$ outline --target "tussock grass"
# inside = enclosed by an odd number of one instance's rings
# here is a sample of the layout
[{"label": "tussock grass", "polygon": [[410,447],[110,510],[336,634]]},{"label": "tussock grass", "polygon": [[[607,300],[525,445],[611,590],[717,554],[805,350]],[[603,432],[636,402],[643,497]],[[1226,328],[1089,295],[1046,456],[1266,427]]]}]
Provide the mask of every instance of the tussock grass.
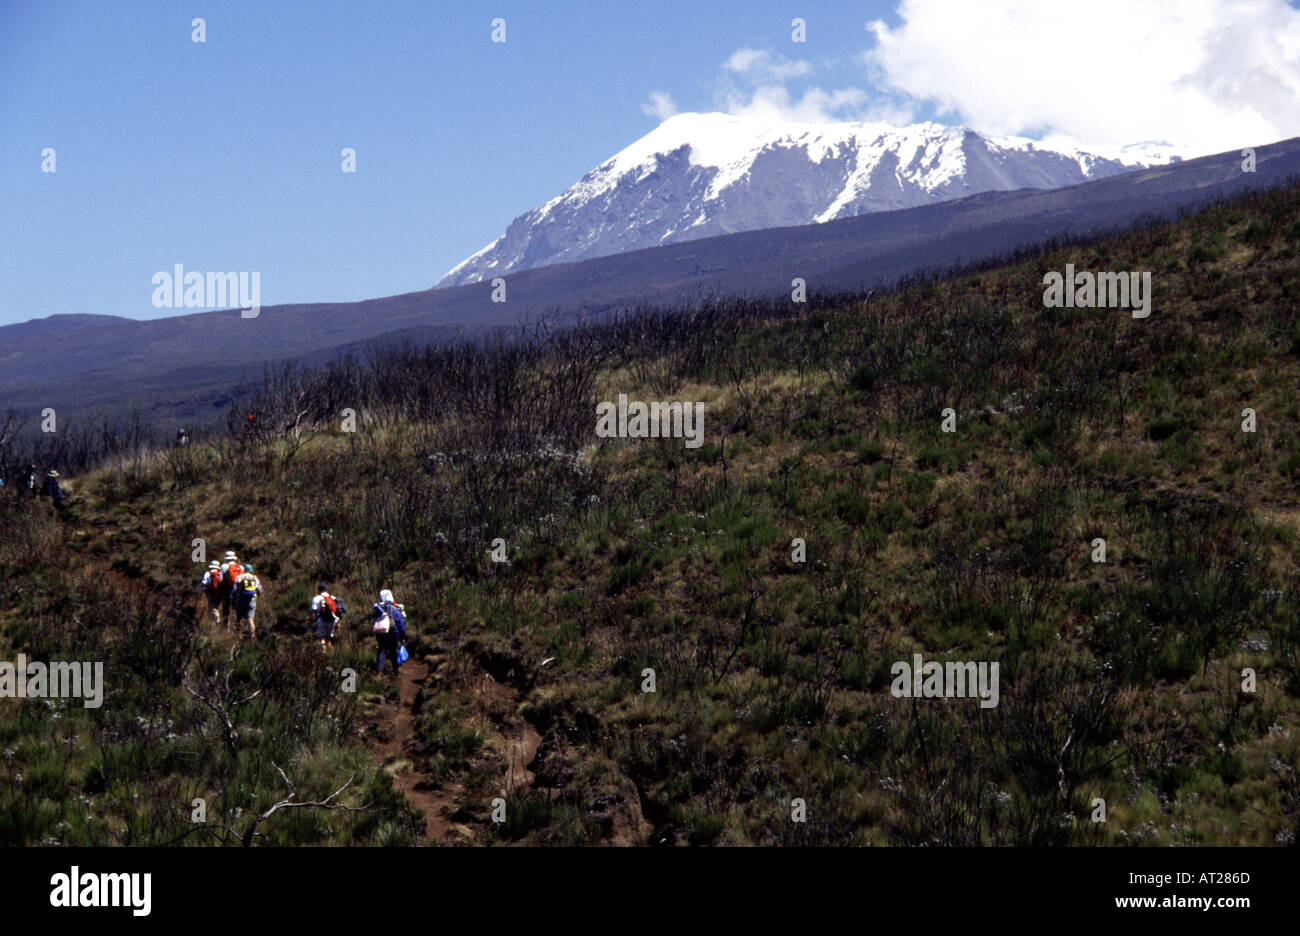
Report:
[{"label": "tussock grass", "polygon": [[[364,366],[348,360],[311,375],[282,371],[234,408],[225,437],[76,476],[65,518],[1,497],[6,537],[0,548],[5,649],[41,655],[99,654],[125,675],[101,715],[3,703],[0,840],[105,843],[167,840],[188,830],[188,799],[209,789],[222,815],[255,809],[283,791],[273,761],[323,797],[354,772],[371,812],[288,816],[261,829],[276,842],[409,842],[412,816],[359,741],[357,702],[339,699],[326,666],[368,669],[368,641],[355,616],[336,658],[323,662],[298,634],[317,579],[363,610],[381,585],[394,588],[413,621],[413,651],[439,663],[418,722],[424,776],[463,793],[457,821],[476,825],[480,843],[899,844],[1293,844],[1300,819],[1299,753],[1300,385],[1300,188],[1252,195],[1121,236],[1061,246],[874,296],[817,297],[807,306],[733,299],[681,310],[649,310],[595,327],[450,349],[396,349]],[[253,559],[267,589],[258,618],[278,639],[238,655],[234,681],[251,688],[270,678],[263,702],[241,709],[234,755],[181,685],[186,673],[221,666],[228,644],[191,616],[192,538]],[[705,445],[690,451],[677,440],[595,440],[594,405],[621,392],[636,400],[706,400]],[[1153,270],[1153,315],[1134,321],[1125,310],[1044,309],[1041,276],[1068,263],[1095,270]],[[989,711],[968,700],[893,699],[890,666],[917,651],[932,659],[1000,661],[1001,703]],[[498,731],[520,715],[542,732],[537,789],[512,794],[504,827],[487,819],[500,785]],[[486,669],[520,696],[517,709],[480,690]],[[792,798],[806,801],[808,823],[789,822]],[[1258,432],[1240,432],[1243,407],[1256,410]],[[1240,692],[1243,667],[1255,670],[1258,692]],[[958,413],[957,433],[940,431],[945,407]],[[1090,822],[1096,797],[1107,801],[1107,823]],[[1106,563],[1092,562],[1093,539],[1106,539]],[[790,561],[794,538],[805,540],[806,563]],[[356,410],[356,432],[342,432],[343,409]],[[510,561],[488,558],[498,536]]]}]

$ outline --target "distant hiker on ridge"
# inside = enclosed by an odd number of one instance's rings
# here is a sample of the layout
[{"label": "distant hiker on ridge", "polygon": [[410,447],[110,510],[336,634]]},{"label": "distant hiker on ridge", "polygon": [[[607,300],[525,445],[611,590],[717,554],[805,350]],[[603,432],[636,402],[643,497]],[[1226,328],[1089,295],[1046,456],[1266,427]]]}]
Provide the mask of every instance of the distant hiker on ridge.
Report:
[{"label": "distant hiker on ridge", "polygon": [[48,473],[41,491],[41,496],[49,496],[52,504],[61,511],[63,507],[63,494],[60,486],[58,482],[59,473],[55,470],[51,469]]}]

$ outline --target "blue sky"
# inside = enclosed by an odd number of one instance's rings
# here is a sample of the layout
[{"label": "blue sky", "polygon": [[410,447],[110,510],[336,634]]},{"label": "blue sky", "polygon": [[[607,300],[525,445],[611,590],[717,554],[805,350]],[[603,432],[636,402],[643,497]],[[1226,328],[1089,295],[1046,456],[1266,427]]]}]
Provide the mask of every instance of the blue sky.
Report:
[{"label": "blue sky", "polygon": [[[750,111],[788,117],[960,121],[990,132],[1085,137],[1104,144],[1172,136],[1208,122],[1257,135],[1296,135],[1296,10],[1281,0],[1255,0],[1254,22],[1225,46],[1220,23],[1160,1],[1132,30],[1153,62],[1130,62],[1126,77],[1151,91],[1120,113],[1104,110],[1106,87],[1059,74],[1034,80],[999,43],[1029,44],[1069,32],[1007,0],[982,5],[972,26],[972,0],[904,0],[864,3],[751,0],[735,3],[488,2],[219,2],[61,3],[7,0],[0,9],[0,324],[73,311],[148,318],[173,312],[152,307],[152,275],[181,263],[197,271],[261,271],[262,303],[354,300],[427,288],[450,267],[500,234],[513,217],[559,193],[599,163],[649,131],[672,109]],[[1108,14],[1132,24],[1134,2],[1089,4],[1106,35]],[[357,173],[341,172],[342,148],[356,148]],[[490,42],[492,18],[506,19],[506,43]],[[791,42],[792,18],[807,21],[807,42]],[[54,148],[57,172],[41,172],[43,148]],[[206,43],[190,40],[195,16],[206,21]],[[1043,64],[1067,62],[1069,51],[1048,47]],[[1096,53],[1083,35],[1077,54]]]}]

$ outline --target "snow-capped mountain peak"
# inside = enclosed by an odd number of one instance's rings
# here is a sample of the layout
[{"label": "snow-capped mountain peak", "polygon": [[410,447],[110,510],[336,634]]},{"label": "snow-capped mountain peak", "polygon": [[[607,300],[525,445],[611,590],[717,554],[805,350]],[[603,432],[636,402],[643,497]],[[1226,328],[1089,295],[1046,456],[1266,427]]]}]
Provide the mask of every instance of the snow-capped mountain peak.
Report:
[{"label": "snow-capped mountain peak", "polygon": [[1168,144],[1146,143],[1107,152],[981,134],[968,128],[927,122],[898,128],[882,123],[808,124],[715,113],[683,113],[665,120],[651,132],[602,163],[566,191],[514,220],[504,235],[452,268],[436,285],[445,286],[476,282],[509,272],[738,231],[824,222],[867,212],[911,207],[992,190],[1058,187],[1178,159]]}]

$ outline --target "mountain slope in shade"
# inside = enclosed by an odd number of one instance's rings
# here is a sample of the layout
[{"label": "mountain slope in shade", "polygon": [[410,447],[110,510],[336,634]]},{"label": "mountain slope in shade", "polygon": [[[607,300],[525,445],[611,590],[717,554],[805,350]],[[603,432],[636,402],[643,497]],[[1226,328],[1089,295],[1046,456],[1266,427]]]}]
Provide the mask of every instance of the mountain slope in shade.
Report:
[{"label": "mountain slope in shade", "polygon": [[[258,318],[242,319],[238,310],[211,311],[143,321],[86,315],[83,326],[59,334],[33,333],[32,322],[0,328],[0,414],[12,407],[32,422],[46,406],[58,407],[60,415],[98,411],[120,418],[136,406],[150,420],[191,422],[221,412],[233,387],[260,382],[263,362],[297,361],[310,366],[348,352],[361,354],[371,342],[439,343],[473,337],[556,313],[555,323],[610,314],[633,306],[694,302],[705,296],[736,294],[789,296],[792,276],[805,277],[810,293],[879,286],[925,269],[984,260],[1054,237],[1120,229],[1145,218],[1168,218],[1234,192],[1296,183],[1300,176],[1300,138],[1256,148],[1257,172],[1242,172],[1239,150],[1056,189],[991,192],[917,208],[874,213],[817,224],[738,233],[521,272],[511,278],[508,303],[493,302],[491,285],[480,283],[355,302],[266,306]],[[1041,297],[1042,283],[1025,283],[1030,295]]]},{"label": "mountain slope in shade", "polygon": [[1143,144],[1110,154],[1047,149],[1027,139],[989,137],[966,128],[927,123],[898,128],[883,124],[774,124],[754,118],[715,114],[678,114],[601,165],[561,195],[514,220],[503,236],[450,270],[435,286],[463,285],[522,270],[741,231],[819,223],[863,214],[933,204],[987,191],[1061,187],[1178,159],[1158,144]]}]

